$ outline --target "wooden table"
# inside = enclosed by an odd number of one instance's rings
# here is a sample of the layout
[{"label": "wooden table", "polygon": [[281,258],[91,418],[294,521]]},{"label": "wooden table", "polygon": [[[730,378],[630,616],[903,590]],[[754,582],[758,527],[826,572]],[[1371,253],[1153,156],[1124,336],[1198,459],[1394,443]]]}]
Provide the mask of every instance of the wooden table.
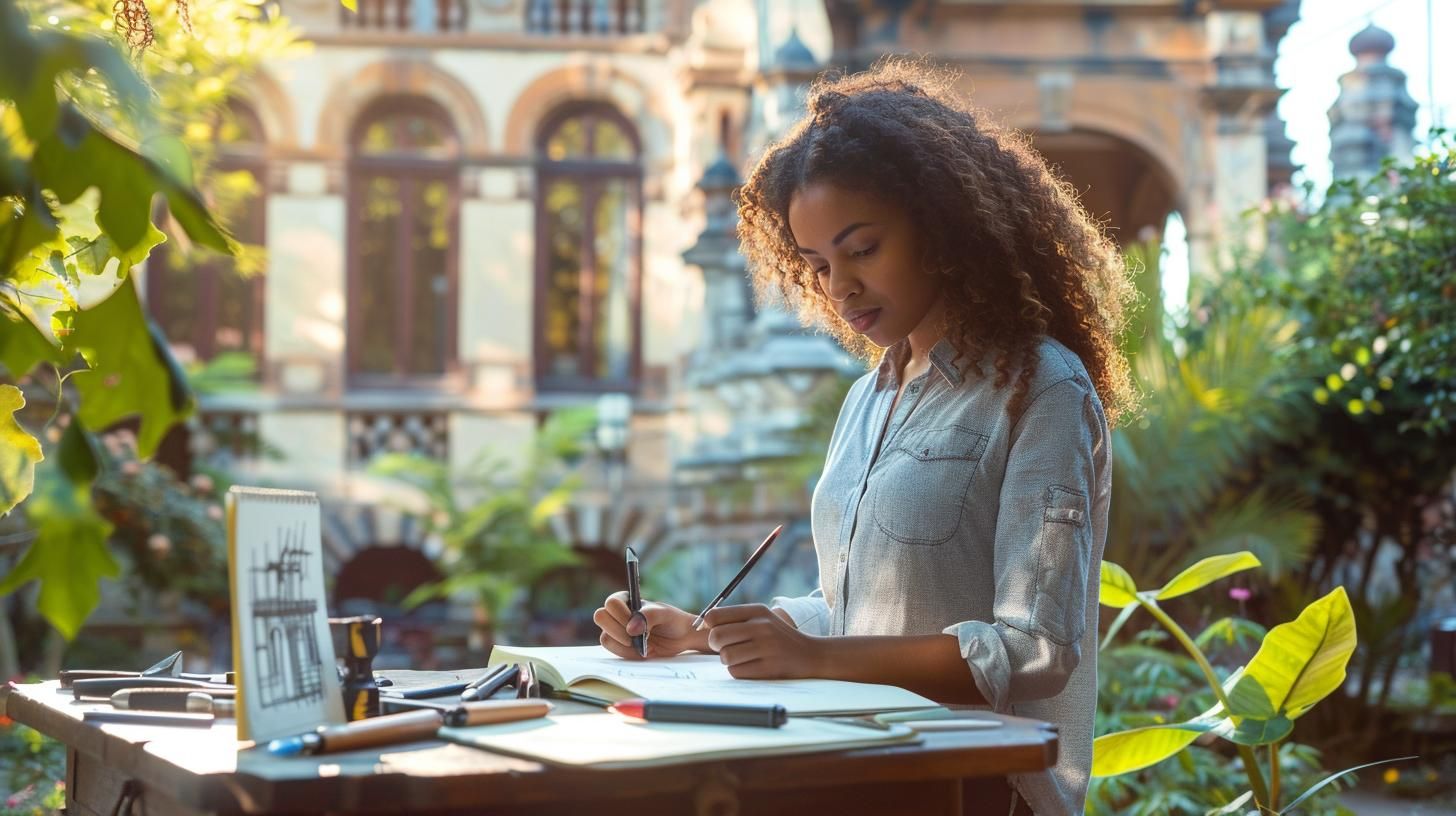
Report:
[{"label": "wooden table", "polygon": [[[982,805],[1005,798],[1005,774],[1042,770],[1056,761],[1056,733],[1045,723],[1007,716],[999,729],[925,733],[920,744],[785,756],[718,760],[653,769],[605,770],[566,769],[437,741],[310,757],[274,758],[257,749],[239,750],[234,723],[227,719],[209,729],[85,724],[80,717],[85,710],[110,707],[108,703],[80,703],[54,681],[0,689],[0,713],[66,744],[68,759],[66,784],[67,816],[169,816],[173,814],[332,813],[378,813],[567,814],[653,816],[670,813],[820,816],[847,814],[953,814],[986,812]],[[591,710],[577,703],[557,701],[558,713]]]}]

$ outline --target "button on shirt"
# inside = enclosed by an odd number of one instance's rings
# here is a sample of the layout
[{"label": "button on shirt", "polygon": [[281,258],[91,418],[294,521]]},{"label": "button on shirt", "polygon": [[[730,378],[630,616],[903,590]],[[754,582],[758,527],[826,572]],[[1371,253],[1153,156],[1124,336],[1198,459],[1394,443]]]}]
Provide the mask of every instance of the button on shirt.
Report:
[{"label": "button on shirt", "polygon": [[985,363],[980,374],[944,339],[931,350],[928,371],[909,382],[895,405],[907,344],[889,348],[880,366],[852,385],[840,413],[812,504],[812,527],[820,571],[820,588],[806,598],[774,598],[804,632],[820,635],[953,635],[980,691],[994,711],[1040,719],[1058,725],[1058,761],[1049,771],[1012,777],[1014,786],[1038,815],[1082,813],[1090,770],[1095,702],[1099,567],[1106,536],[1111,483],[1109,434],[1101,404],[1081,360],[1063,344],[1048,338],[1037,348],[1038,364],[1019,415],[1007,416],[1016,373],[1003,388],[994,387],[995,366]]}]

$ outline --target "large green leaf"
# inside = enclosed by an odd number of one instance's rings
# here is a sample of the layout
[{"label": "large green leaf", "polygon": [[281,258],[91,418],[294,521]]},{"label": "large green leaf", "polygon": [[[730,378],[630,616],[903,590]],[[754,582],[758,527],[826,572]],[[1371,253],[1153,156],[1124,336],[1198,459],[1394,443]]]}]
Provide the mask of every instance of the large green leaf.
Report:
[{"label": "large green leaf", "polygon": [[182,372],[143,314],[130,278],[102,302],[75,315],[71,341],[91,366],[70,376],[80,395],[80,418],[88,428],[103,429],[124,418],[139,414],[138,453],[145,458],[153,455],[168,429],[191,413],[192,401]]},{"label": "large green leaf", "polygon": [[105,545],[112,526],[97,514],[91,502],[88,484],[74,484],[52,469],[39,480],[41,485],[26,503],[25,513],[38,534],[21,561],[0,584],[0,595],[6,594],[33,580],[40,581],[38,610],[67,639],[73,638],[100,599],[100,579],[119,576],[120,568]]},{"label": "large green leaf", "polygon": [[18,379],[26,375],[38,362],[49,362],[59,364],[63,359],[62,355],[49,339],[28,317],[0,298],[0,364],[12,379]]},{"label": "large green leaf", "polygon": [[1275,743],[1287,737],[1293,730],[1293,721],[1283,716],[1275,716],[1267,719],[1243,718],[1228,738],[1235,743],[1254,746]]},{"label": "large green leaf", "polygon": [[1261,562],[1250,552],[1240,552],[1206,558],[1190,566],[1167,583],[1156,595],[1157,600],[1164,600],[1180,596],[1201,588],[1217,580],[1237,572],[1259,566]]},{"label": "large green leaf", "polygon": [[38,143],[31,165],[38,184],[54,192],[62,203],[73,201],[94,186],[100,194],[96,220],[113,243],[118,256],[136,255],[145,242],[152,239],[151,200],[159,191],[166,197],[170,213],[194,242],[228,254],[236,253],[236,244],[207,211],[198,193],[174,179],[168,170],[100,129],[69,105],[62,110],[56,137]]},{"label": "large green leaf", "polygon": [[1094,752],[1091,775],[1095,777],[1113,776],[1138,770],[1155,764],[1181,751],[1193,742],[1199,735],[1212,729],[1210,723],[1179,723],[1175,724],[1151,726],[1105,735],[1094,740]]},{"label": "large green leaf", "polygon": [[1347,663],[1357,643],[1354,613],[1342,585],[1307,607],[1296,620],[1277,626],[1269,632],[1258,652],[1245,668],[1244,675],[1232,689],[1230,701],[1235,714],[1249,713],[1257,717],[1270,709],[1294,720],[1343,683]]},{"label": "large green leaf", "polygon": [[1105,560],[1101,562],[1100,604],[1119,609],[1137,603],[1137,591],[1136,584],[1126,570],[1114,563]]},{"label": "large green leaf", "polygon": [[0,384],[0,515],[6,514],[31,493],[34,487],[35,465],[44,459],[43,451],[38,441],[24,430],[14,418],[14,413],[25,405],[25,399],[19,389],[12,385]]}]

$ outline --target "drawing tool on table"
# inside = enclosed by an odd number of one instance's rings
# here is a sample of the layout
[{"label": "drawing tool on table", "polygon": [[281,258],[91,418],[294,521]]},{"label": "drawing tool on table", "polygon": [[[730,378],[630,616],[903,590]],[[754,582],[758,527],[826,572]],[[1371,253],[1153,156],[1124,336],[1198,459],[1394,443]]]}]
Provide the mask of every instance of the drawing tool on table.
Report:
[{"label": "drawing tool on table", "polygon": [[[640,567],[639,560],[633,549],[629,545],[625,550],[626,566],[629,598],[628,602],[629,610],[633,616],[638,615],[642,608],[642,600],[640,588]],[[646,657],[648,633],[645,629],[642,634],[632,636],[632,645],[637,654],[642,657]]]},{"label": "drawing tool on table", "polygon": [[784,525],[778,525],[750,556],[745,564],[727,585],[703,610],[693,621],[692,628],[696,630],[700,628],[706,615],[728,597],[772,544],[782,531]]},{"label": "drawing tool on table", "polygon": [[429,686],[400,688],[396,687],[380,690],[380,696],[397,697],[408,699],[423,699],[451,695],[459,695],[467,689],[470,684],[464,681]]},{"label": "drawing tool on table", "polygon": [[236,694],[236,686],[174,677],[135,677],[77,679],[73,681],[71,688],[75,699],[92,698],[109,699],[115,692],[125,689],[152,688],[184,688],[197,691],[229,693]]},{"label": "drawing tool on table", "polygon": [[155,664],[141,671],[82,669],[72,669],[59,671],[60,688],[71,688],[74,681],[88,679],[130,678],[141,677],[173,677],[210,682],[233,683],[233,673],[217,674],[206,674],[180,672],[183,651],[177,651]]},{"label": "drawing tool on table", "polygon": [[494,668],[468,684],[460,694],[460,701],[465,702],[489,699],[497,692],[506,686],[514,683],[519,673],[519,667],[514,664],[502,664]]},{"label": "drawing tool on table", "polygon": [[747,726],[777,728],[783,726],[788,720],[787,710],[781,705],[748,705],[697,703],[627,699],[612,704],[608,710],[628,717],[648,721]]},{"label": "drawing tool on table", "polygon": [[519,664],[519,671],[516,683],[516,697],[519,699],[538,698],[542,696],[542,685],[535,666],[528,662]]},{"label": "drawing tool on table", "polygon": [[225,696],[179,688],[144,689],[124,689],[112,694],[111,701],[114,708],[132,710],[174,712],[209,713],[217,716],[230,717],[235,714],[235,702],[231,695]]},{"label": "drawing tool on table", "polygon": [[441,726],[459,727],[503,723],[543,717],[552,710],[552,704],[544,700],[500,700],[464,704],[448,712],[426,709],[386,715],[340,725],[323,726],[311,732],[273,740],[268,745],[267,751],[278,756],[304,755],[353,750],[433,738]]},{"label": "drawing tool on table", "polygon": [[83,721],[89,723],[163,726],[210,727],[216,719],[212,714],[192,713],[171,713],[144,711],[107,710],[95,710],[83,712]]}]

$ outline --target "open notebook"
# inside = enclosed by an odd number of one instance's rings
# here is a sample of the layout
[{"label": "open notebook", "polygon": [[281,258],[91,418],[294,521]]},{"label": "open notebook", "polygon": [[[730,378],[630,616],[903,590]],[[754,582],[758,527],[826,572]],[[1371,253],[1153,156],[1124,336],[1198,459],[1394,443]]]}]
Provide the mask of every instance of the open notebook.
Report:
[{"label": "open notebook", "polygon": [[614,701],[630,697],[697,702],[783,705],[791,715],[840,715],[937,707],[935,702],[909,691],[893,686],[813,679],[787,680],[743,680],[733,678],[717,655],[693,653],[644,661],[626,660],[615,656],[600,646],[527,648],[496,645],[490,654],[489,665],[530,662],[536,666],[540,679],[558,689],[565,689]]},{"label": "open notebook", "polygon": [[782,728],[772,728],[631,721],[608,712],[555,716],[527,721],[462,728],[441,728],[440,738],[498,753],[520,756],[561,765],[600,768],[632,768],[711,760],[743,755],[759,756],[846,749],[919,741],[914,731],[903,725],[893,725],[884,730],[810,718],[792,718]]}]

